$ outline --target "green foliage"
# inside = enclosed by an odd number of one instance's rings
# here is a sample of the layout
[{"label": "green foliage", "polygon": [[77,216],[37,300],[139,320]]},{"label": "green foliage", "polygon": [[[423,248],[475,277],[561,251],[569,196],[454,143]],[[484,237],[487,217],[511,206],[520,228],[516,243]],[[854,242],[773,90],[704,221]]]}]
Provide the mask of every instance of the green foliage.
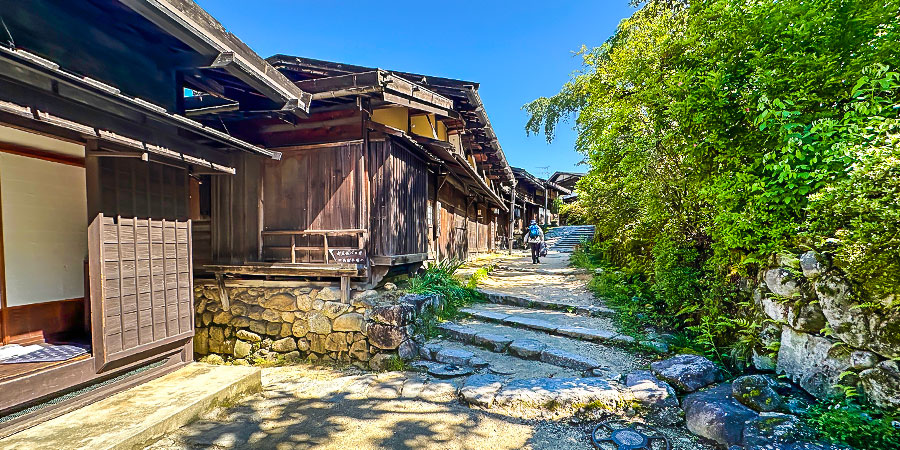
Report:
[{"label": "green foliage", "polygon": [[406,291],[416,294],[438,294],[444,297],[445,301],[444,308],[437,313],[440,319],[448,319],[457,315],[459,309],[475,302],[483,301],[483,296],[473,287],[465,285],[455,274],[464,263],[450,260],[444,260],[439,262],[432,264],[419,274],[409,279]]},{"label": "green foliage", "polygon": [[494,265],[486,265],[488,266],[483,266],[475,270],[474,272],[466,282],[465,286],[469,289],[477,289],[478,285],[486,278],[487,278],[494,269]]},{"label": "green foliage", "polygon": [[823,250],[861,287],[861,303],[869,305],[892,295],[900,300],[900,160],[900,78],[896,56],[900,51],[900,0],[702,0],[687,2],[651,0],[622,22],[614,36],[598,47],[581,49],[584,67],[554,96],[537,99],[524,107],[531,117],[525,129],[553,139],[557,124],[573,116],[578,138],[575,145],[591,168],[577,185],[578,202],[567,206],[596,227],[598,240],[572,255],[574,265],[605,268],[590,285],[623,313],[623,327],[637,333],[648,323],[680,331],[689,347],[738,367],[757,343],[754,335],[760,327],[737,281],[755,275],[777,251],[797,252],[811,247]]},{"label": "green foliage", "polygon": [[876,410],[864,408],[852,403],[833,405],[815,405],[809,410],[805,419],[808,424],[820,434],[821,438],[832,442],[843,443],[859,450],[881,450],[891,448],[900,448],[900,429],[895,428],[891,423],[898,418]]}]

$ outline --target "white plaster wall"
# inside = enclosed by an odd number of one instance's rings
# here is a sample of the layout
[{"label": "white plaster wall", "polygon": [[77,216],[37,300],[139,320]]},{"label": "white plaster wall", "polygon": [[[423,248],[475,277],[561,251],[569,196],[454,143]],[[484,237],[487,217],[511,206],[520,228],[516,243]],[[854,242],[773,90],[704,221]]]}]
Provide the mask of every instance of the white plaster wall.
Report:
[{"label": "white plaster wall", "polygon": [[84,297],[84,261],[87,256],[87,216],[85,172],[84,168],[0,152],[0,205],[2,209],[3,242],[6,271],[7,305],[12,306]]}]

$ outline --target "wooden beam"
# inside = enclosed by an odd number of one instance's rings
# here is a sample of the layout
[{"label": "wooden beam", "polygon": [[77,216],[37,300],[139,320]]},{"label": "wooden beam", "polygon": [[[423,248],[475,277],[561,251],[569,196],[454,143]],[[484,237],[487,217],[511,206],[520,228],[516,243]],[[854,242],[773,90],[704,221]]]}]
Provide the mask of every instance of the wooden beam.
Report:
[{"label": "wooden beam", "polygon": [[384,256],[374,256],[371,258],[373,265],[392,266],[414,263],[425,261],[428,257],[428,253],[417,253],[415,254],[396,255]]}]

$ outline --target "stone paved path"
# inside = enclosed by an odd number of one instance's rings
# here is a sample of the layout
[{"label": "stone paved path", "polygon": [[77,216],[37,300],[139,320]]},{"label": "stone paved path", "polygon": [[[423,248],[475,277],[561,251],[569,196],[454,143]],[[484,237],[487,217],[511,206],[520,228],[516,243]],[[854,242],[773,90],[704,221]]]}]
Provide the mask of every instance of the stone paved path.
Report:
[{"label": "stone paved path", "polygon": [[[514,305],[486,304],[472,305],[467,318],[441,325],[441,337],[431,340],[421,351],[424,360],[412,366],[440,371],[451,365],[471,366],[475,374],[446,380],[415,372],[373,374],[298,366],[263,369],[263,391],[232,406],[221,408],[148,447],[157,450],[205,448],[316,449],[590,449],[589,432],[598,420],[621,419],[644,420],[641,411],[633,409],[635,393],[621,383],[623,374],[647,367],[656,356],[621,337],[607,313],[597,314],[592,310],[533,303],[535,299],[560,304],[604,308],[585,288],[589,277],[569,268],[567,254],[552,254],[542,266],[531,266],[530,257],[521,252],[491,261],[502,267],[482,283],[485,289],[518,299]],[[674,450],[712,449],[688,433],[681,425],[660,429],[671,438]]]}]

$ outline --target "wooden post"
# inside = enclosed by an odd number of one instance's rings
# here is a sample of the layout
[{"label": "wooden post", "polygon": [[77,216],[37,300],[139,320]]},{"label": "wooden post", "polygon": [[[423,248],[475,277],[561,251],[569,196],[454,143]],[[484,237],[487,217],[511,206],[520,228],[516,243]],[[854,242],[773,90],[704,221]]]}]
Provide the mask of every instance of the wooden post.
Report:
[{"label": "wooden post", "polygon": [[345,304],[349,304],[349,292],[350,276],[341,276],[340,282],[341,296],[341,302]]},{"label": "wooden post", "polygon": [[544,195],[545,199],[544,206],[544,225],[549,225],[549,220],[548,199],[548,191],[545,185],[544,188]]},{"label": "wooden post", "polygon": [[[220,295],[220,299],[224,311],[230,310],[230,300],[225,286],[224,277],[222,273],[216,272],[215,277]],[[163,227],[163,233],[165,233],[165,229]],[[168,315],[167,317],[167,323],[168,321]]]},{"label": "wooden post", "polygon": [[324,263],[327,263],[329,251],[328,240],[327,234],[323,234],[324,244]]},{"label": "wooden post", "polygon": [[510,224],[508,232],[508,254],[512,255],[513,235],[513,231],[515,220],[515,191],[516,185],[513,181],[511,185],[510,204]]},{"label": "wooden post", "polygon": [[291,263],[296,263],[296,237],[295,235],[291,235]]}]

